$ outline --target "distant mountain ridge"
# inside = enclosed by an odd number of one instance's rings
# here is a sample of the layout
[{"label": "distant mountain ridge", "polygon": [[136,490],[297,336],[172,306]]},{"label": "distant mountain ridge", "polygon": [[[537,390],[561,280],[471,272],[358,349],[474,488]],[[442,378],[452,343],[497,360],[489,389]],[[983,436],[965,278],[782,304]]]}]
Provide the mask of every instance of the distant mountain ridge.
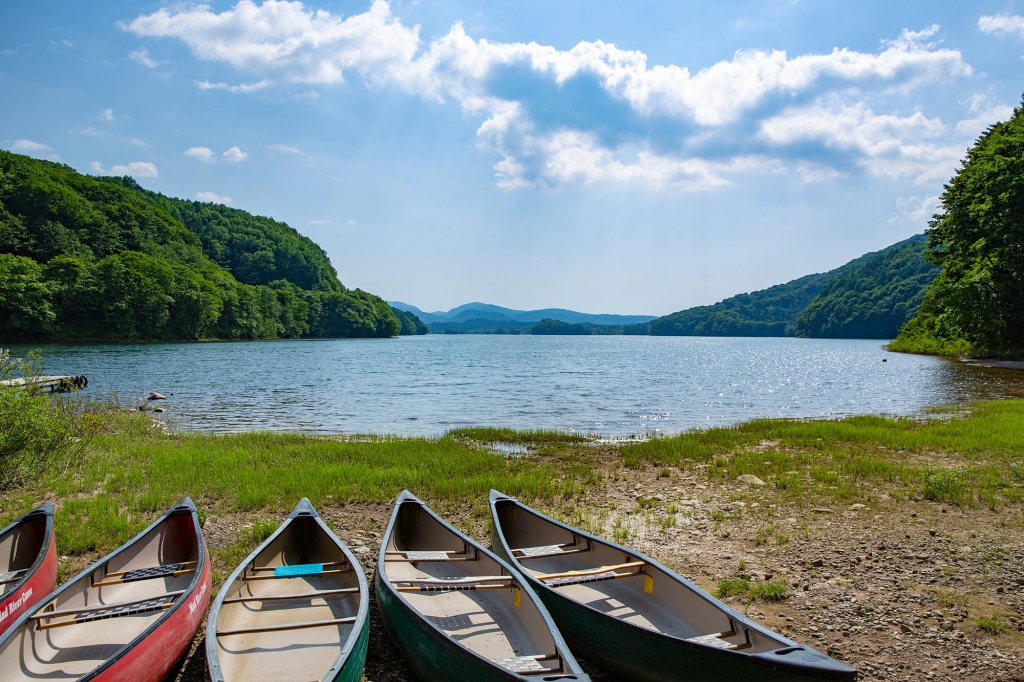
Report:
[{"label": "distant mountain ridge", "polygon": [[605,326],[622,326],[645,323],[654,320],[657,316],[649,315],[589,314],[565,309],[517,310],[480,302],[467,303],[447,311],[426,312],[413,305],[398,301],[390,301],[389,304],[394,308],[415,314],[435,332],[454,331],[475,331],[491,329],[524,330],[545,319],[551,319],[572,324],[589,324]]}]

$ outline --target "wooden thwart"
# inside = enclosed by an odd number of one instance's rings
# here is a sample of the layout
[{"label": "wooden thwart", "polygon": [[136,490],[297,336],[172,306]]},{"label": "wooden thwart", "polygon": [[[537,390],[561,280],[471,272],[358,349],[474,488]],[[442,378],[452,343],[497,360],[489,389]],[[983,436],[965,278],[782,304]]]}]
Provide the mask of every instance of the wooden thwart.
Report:
[{"label": "wooden thwart", "polygon": [[60,616],[96,612],[143,603],[160,599],[179,596],[186,591],[181,590],[130,600],[108,604],[100,604],[69,609],[39,612],[31,616],[29,620],[35,620],[48,619]]},{"label": "wooden thwart", "polygon": [[[281,566],[264,566],[260,567],[253,567],[249,570],[253,572],[264,571],[274,571]],[[319,564],[324,568],[340,566],[345,566],[349,565],[347,561],[337,561],[339,562],[334,562]]]},{"label": "wooden thwart", "polygon": [[[570,571],[561,573],[543,574],[534,576],[537,580],[545,581],[559,578],[582,577],[632,568],[638,568],[647,564],[643,561],[634,561],[617,565],[605,566],[593,569]],[[627,576],[632,574],[623,574]]]},{"label": "wooden thwart", "polygon": [[[144,569],[127,569],[119,571],[109,572],[104,574],[104,579],[112,577],[122,576],[130,572],[138,570],[146,570]],[[184,568],[190,566],[196,565],[198,561],[187,561],[183,562],[173,562],[176,564],[180,564]],[[146,567],[149,568],[159,568],[159,566],[155,567]]]},{"label": "wooden thwart", "polygon": [[331,570],[326,570],[314,575],[282,576],[268,575],[252,575],[240,577],[244,581],[269,580],[280,580],[298,578],[314,578],[328,575],[350,573],[354,570],[350,567],[345,569]]},{"label": "wooden thwart", "polygon": [[45,630],[60,627],[82,624],[119,617],[133,615],[139,615],[145,613],[152,613],[165,610],[173,606],[175,602],[171,601],[161,604],[155,605],[152,607],[137,611],[125,611],[110,614],[101,618],[92,618],[85,620],[79,620],[75,619],[64,621],[37,624],[36,630]]},{"label": "wooden thwart", "polygon": [[495,582],[509,582],[515,580],[514,576],[467,576],[463,578],[446,579],[430,578],[396,579],[392,581],[396,584],[426,584],[445,585],[486,583]]},{"label": "wooden thwart", "polygon": [[240,629],[219,631],[216,633],[217,637],[245,634],[282,631],[291,630],[352,624],[356,621],[356,617],[350,617],[338,619],[274,625]]},{"label": "wooden thwart", "polygon": [[181,575],[193,574],[196,573],[196,569],[183,569],[170,573],[154,575],[126,582],[122,576],[113,580],[106,580],[99,582],[93,583],[92,587],[99,587],[124,584],[128,584],[131,582],[138,582],[151,579],[177,577]]},{"label": "wooden thwart", "polygon": [[298,600],[329,597],[327,596],[358,593],[359,587],[353,587],[351,588],[344,588],[312,591],[287,595],[288,594],[266,595],[257,595],[242,597],[227,598],[223,600],[223,604],[252,602],[273,601]]}]

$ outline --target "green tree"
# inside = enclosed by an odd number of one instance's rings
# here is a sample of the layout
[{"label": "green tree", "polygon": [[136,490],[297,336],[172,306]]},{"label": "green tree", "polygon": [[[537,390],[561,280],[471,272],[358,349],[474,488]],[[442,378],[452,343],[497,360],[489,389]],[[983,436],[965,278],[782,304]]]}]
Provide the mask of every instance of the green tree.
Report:
[{"label": "green tree", "polygon": [[30,258],[0,253],[0,329],[8,337],[34,337],[41,336],[50,328],[56,317],[50,301],[50,288],[42,278],[42,268]]},{"label": "green tree", "polygon": [[978,140],[942,194],[942,212],[933,217],[928,230],[930,252],[929,260],[942,266],[943,270],[933,283],[921,312],[906,330],[907,334],[934,336],[939,342],[965,340],[977,353],[1004,356],[1024,356],[1024,105],[1023,101],[1008,121],[992,125]]}]

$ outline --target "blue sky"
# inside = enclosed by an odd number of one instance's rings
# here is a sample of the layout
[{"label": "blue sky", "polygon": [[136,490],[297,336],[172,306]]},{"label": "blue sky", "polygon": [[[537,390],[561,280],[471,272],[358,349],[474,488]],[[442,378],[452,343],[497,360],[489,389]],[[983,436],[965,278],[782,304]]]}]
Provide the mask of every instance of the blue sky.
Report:
[{"label": "blue sky", "polygon": [[131,174],[145,186],[174,196],[217,201],[285,221],[326,248],[344,283],[435,311],[476,299],[515,308],[566,307],[590,312],[663,314],[830,268],[921,231],[966,148],[988,124],[1008,117],[1024,91],[1024,1],[988,2],[585,2],[573,0],[484,3],[459,0],[187,3],[38,1],[0,4],[1,147],[67,163],[84,173]]}]

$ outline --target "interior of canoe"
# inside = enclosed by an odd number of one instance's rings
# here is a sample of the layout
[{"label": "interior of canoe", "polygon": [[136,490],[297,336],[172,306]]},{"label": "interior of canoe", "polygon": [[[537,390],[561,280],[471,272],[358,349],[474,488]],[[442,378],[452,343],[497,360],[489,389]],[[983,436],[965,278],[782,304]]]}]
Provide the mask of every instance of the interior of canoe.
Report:
[{"label": "interior of canoe", "polygon": [[521,569],[563,595],[600,612],[636,626],[677,638],[730,650],[758,653],[777,649],[785,644],[743,626],[714,603],[688,587],[675,576],[647,563],[637,556],[600,541],[583,536],[554,523],[511,500],[499,501],[494,504],[504,538]]},{"label": "interior of canoe", "polygon": [[19,582],[26,577],[28,571],[39,556],[45,537],[47,517],[43,515],[33,515],[0,535],[0,598],[15,588]]},{"label": "interior of canoe", "polygon": [[498,562],[478,550],[433,517],[417,502],[406,502],[401,505],[392,534],[386,539],[384,563],[386,577],[420,616],[438,628],[446,635],[483,659],[522,674],[538,674],[563,672],[563,662],[557,651],[554,639],[537,605],[522,591]]},{"label": "interior of canoe", "polygon": [[222,674],[226,680],[321,680],[338,658],[350,637],[356,636],[355,623],[360,604],[359,581],[343,550],[312,516],[292,518],[284,530],[251,561],[227,591],[217,619],[217,652]]},{"label": "interior of canoe", "polygon": [[96,565],[42,607],[0,646],[0,666],[4,680],[64,680],[85,675],[119,652],[163,616],[193,582],[198,560],[198,543],[191,514],[183,513],[169,516],[118,555]]}]

